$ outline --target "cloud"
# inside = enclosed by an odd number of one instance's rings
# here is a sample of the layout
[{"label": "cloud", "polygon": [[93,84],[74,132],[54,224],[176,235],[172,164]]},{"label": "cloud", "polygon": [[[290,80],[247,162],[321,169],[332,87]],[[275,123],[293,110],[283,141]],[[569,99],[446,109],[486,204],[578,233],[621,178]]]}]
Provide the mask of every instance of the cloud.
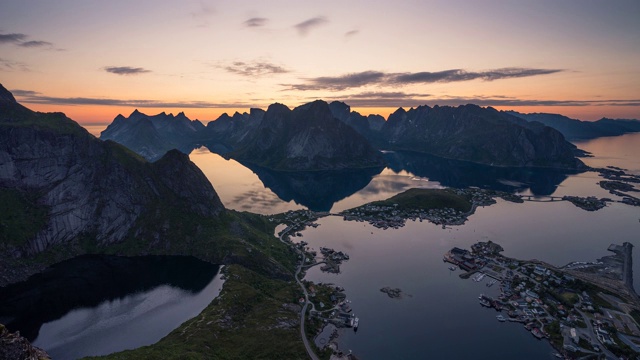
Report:
[{"label": "cloud", "polygon": [[532,99],[520,99],[512,97],[498,95],[490,96],[473,96],[469,97],[447,96],[436,97],[428,94],[422,94],[398,92],[364,92],[360,93],[332,97],[328,99],[343,101],[353,107],[415,107],[423,105],[457,106],[467,104],[475,104],[481,106],[511,106],[515,107],[520,106],[571,106],[575,107],[594,106],[640,106],[640,99],[618,99],[596,100],[560,100],[548,99],[544,100]]},{"label": "cloud", "polygon": [[285,84],[292,90],[323,90],[338,91],[370,85],[384,85],[399,86],[418,83],[444,83],[466,81],[479,79],[487,81],[491,81],[503,79],[527,77],[551,74],[566,71],[561,69],[547,69],[525,68],[512,67],[476,72],[471,72],[461,69],[454,69],[435,72],[397,73],[387,73],[376,71],[367,71],[356,73],[352,73],[334,77],[320,77],[304,79],[306,82],[302,84]]},{"label": "cloud", "polygon": [[551,74],[565,71],[560,69],[545,69],[521,68],[511,67],[491,70],[480,72],[470,72],[460,69],[455,69],[436,72],[426,72],[410,73],[394,74],[390,75],[389,82],[398,84],[417,83],[442,83],[464,81],[479,79],[490,81],[502,79],[526,77]]},{"label": "cloud", "polygon": [[53,44],[49,42],[45,41],[26,41],[28,42],[23,42],[18,44],[19,46],[26,47],[42,47],[49,46],[49,47],[53,46]]},{"label": "cloud", "polygon": [[105,71],[111,73],[119,75],[135,75],[152,72],[151,71],[143,68],[138,67],[120,66],[122,67],[110,66],[104,68]]},{"label": "cloud", "polygon": [[388,75],[382,72],[374,71],[363,71],[365,72],[353,73],[335,77],[319,77],[308,79],[306,84],[296,84],[286,85],[292,90],[299,90],[303,91],[310,90],[325,90],[338,91],[373,84],[378,84],[383,82]]},{"label": "cloud", "polygon": [[0,44],[12,44],[23,47],[29,48],[44,47],[50,50],[62,50],[60,49],[54,49],[52,43],[46,41],[36,40],[24,41],[29,37],[25,34],[19,33],[11,33],[7,34],[0,34]]},{"label": "cloud", "polygon": [[0,34],[0,44],[5,43],[11,43],[18,44],[22,41],[27,38],[27,35],[20,33],[12,33],[8,34]]},{"label": "cloud", "polygon": [[295,27],[301,36],[305,36],[313,29],[323,25],[329,21],[323,16],[318,16],[320,17],[315,17],[304,21],[293,26]]},{"label": "cloud", "polygon": [[291,72],[289,70],[281,66],[277,65],[264,61],[244,62],[240,61],[236,61],[226,66],[222,66],[223,69],[231,73],[237,74],[239,75],[252,77],[257,76],[262,76],[274,74],[279,74]]},{"label": "cloud", "polygon": [[23,97],[27,97],[36,96],[40,94],[39,92],[28,90],[26,90],[14,89],[9,91],[15,96]]},{"label": "cloud", "polygon": [[77,97],[54,97],[41,95],[39,92],[28,90],[18,90],[13,93],[20,98],[20,102],[35,104],[62,105],[89,105],[112,106],[123,106],[143,108],[250,108],[256,104],[240,102],[218,102],[196,101],[169,101],[142,99],[121,99],[99,98]]},{"label": "cloud", "polygon": [[200,1],[199,4],[198,9],[194,11],[189,13],[192,17],[197,23],[196,26],[201,27],[206,27],[210,25],[209,19],[216,13],[216,9],[203,1]]},{"label": "cloud", "polygon": [[26,63],[14,61],[8,59],[2,58],[0,58],[0,71],[29,71],[29,68]]},{"label": "cloud", "polygon": [[354,36],[358,34],[359,32],[359,30],[352,30],[347,32],[343,35],[347,38],[353,37]]},{"label": "cloud", "polygon": [[259,17],[254,17],[247,20],[242,23],[247,27],[260,27],[265,26],[268,21],[268,19],[267,18]]}]

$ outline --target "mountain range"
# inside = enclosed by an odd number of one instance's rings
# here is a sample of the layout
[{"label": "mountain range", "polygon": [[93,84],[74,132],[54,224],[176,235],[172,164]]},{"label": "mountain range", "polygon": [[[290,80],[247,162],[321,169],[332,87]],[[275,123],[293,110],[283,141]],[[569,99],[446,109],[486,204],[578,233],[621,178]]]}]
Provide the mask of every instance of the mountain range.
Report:
[{"label": "mountain range", "polygon": [[[187,153],[198,146],[205,146],[211,151],[242,162],[277,171],[339,170],[378,167],[385,164],[379,150],[412,151],[446,158],[502,167],[533,167],[575,169],[586,168],[576,156],[581,153],[556,127],[564,129],[553,121],[539,122],[519,113],[499,111],[470,104],[456,107],[444,106],[421,106],[407,110],[400,108],[385,119],[378,115],[363,116],[341,101],[328,103],[318,100],[292,109],[278,103],[270,105],[267,110],[251,109],[249,113],[224,114],[205,126],[199,121],[190,121],[182,113],[177,116],[163,114],[148,116],[135,110],[127,119],[120,114],[102,134],[100,138],[113,140],[127,146],[152,162],[172,147]],[[614,120],[602,119],[597,127],[610,130],[607,134],[618,134],[635,130],[636,120]],[[173,121],[175,126],[161,125]]]}]

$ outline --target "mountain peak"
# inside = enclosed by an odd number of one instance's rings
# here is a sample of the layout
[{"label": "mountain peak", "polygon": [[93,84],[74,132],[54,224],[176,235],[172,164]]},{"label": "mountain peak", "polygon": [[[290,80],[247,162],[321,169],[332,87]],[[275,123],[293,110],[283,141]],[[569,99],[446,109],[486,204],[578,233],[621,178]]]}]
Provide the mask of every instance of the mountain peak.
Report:
[{"label": "mountain peak", "polygon": [[8,102],[17,103],[12,93],[8,90],[1,84],[0,85],[0,101],[3,102]]}]

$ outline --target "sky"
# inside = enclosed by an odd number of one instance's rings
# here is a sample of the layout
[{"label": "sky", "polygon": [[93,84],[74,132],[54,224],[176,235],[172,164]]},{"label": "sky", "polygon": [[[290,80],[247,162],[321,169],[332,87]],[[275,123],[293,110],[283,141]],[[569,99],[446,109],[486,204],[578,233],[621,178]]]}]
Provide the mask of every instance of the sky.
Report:
[{"label": "sky", "polygon": [[4,0],[0,2],[0,82],[26,106],[37,111],[61,111],[80,123],[108,123],[119,113],[127,115],[136,109],[149,114],[184,111],[191,119],[212,120],[224,112],[232,113],[279,102],[292,107],[318,99],[344,101],[361,114],[377,113],[386,116],[399,107],[474,104],[505,110],[559,113],[586,121],[604,118],[640,118],[640,0],[603,1],[581,0],[502,1],[498,0],[449,1],[405,0],[247,1],[89,0]]}]

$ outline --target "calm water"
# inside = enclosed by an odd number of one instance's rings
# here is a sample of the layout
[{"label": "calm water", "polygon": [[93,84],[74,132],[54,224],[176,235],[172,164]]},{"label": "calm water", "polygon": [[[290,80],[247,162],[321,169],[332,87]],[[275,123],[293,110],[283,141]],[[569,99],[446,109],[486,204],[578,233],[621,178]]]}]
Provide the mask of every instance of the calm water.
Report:
[{"label": "calm water", "polygon": [[[303,239],[313,247],[327,246],[350,253],[351,260],[344,264],[340,275],[323,274],[315,267],[306,274],[309,280],[343,285],[360,321],[359,332],[341,330],[340,345],[367,359],[551,359],[552,348],[545,342],[538,341],[519,324],[497,322],[495,311],[481,308],[477,300],[478,294],[498,292],[497,287],[490,288],[469,280],[462,280],[442,262],[442,255],[453,246],[468,247],[479,240],[491,240],[502,244],[507,256],[525,259],[537,258],[559,266],[574,261],[590,261],[608,254],[606,249],[610,243],[630,242],[640,246],[640,208],[615,203],[597,212],[586,212],[566,202],[516,204],[500,201],[496,205],[478,209],[465,225],[445,229],[426,222],[409,222],[403,229],[383,231],[362,223],[345,222],[339,217],[322,218],[320,227],[304,230]],[[227,208],[267,214],[305,208],[336,212],[372,201],[384,199],[412,187],[438,188],[475,186],[531,195],[591,195],[616,198],[596,185],[602,179],[594,172],[575,173],[546,170],[495,168],[407,153],[386,153],[389,167],[351,172],[279,173],[253,166],[247,167],[201,148],[192,152],[189,157],[205,172]],[[578,147],[593,153],[595,157],[583,159],[587,164],[596,167],[614,165],[640,175],[640,134],[630,134],[619,137],[603,138],[579,143]],[[399,287],[406,293],[402,299],[391,299],[378,290],[384,286]],[[640,288],[640,264],[636,246],[634,268],[636,288]]]},{"label": "calm water", "polygon": [[55,359],[73,359],[93,355],[104,355],[155,343],[185,321],[196,316],[218,295],[223,283],[219,276],[219,267],[190,257],[141,257],[127,258],[107,256],[83,256],[58,264],[41,274],[34,276],[27,281],[4,288],[0,297],[0,321],[13,331],[18,330],[36,346],[43,348]]}]

